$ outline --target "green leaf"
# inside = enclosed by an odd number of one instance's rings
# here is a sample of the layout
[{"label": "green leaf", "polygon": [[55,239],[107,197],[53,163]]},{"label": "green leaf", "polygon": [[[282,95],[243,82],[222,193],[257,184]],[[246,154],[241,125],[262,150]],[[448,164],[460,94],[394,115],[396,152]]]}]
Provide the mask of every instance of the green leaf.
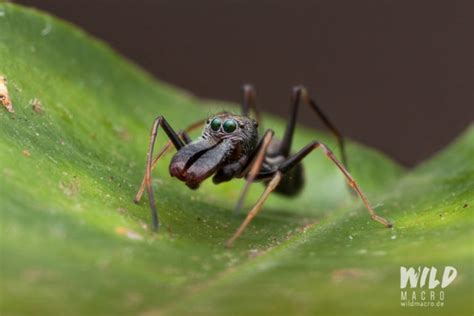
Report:
[{"label": "green leaf", "polygon": [[[148,227],[150,217],[146,199],[137,205],[131,202],[143,176],[149,129],[155,116],[164,115],[175,129],[182,129],[188,124],[224,108],[237,111],[235,105],[200,99],[152,78],[101,43],[66,23],[39,12],[10,4],[0,4],[0,72],[6,76],[15,114],[0,110],[1,212],[1,266],[0,313],[7,315],[32,314],[102,315],[119,314],[169,315],[190,314],[335,314],[394,315],[406,312],[427,313],[472,314],[473,281],[474,130],[472,126],[456,143],[433,159],[408,172],[378,152],[353,142],[348,147],[351,170],[379,213],[396,223],[394,229],[386,229],[371,220],[359,201],[350,195],[338,170],[318,151],[305,160],[307,186],[303,193],[293,200],[273,195],[232,250],[222,246],[246,215],[232,216],[232,209],[243,183],[240,179],[217,186],[206,182],[199,191],[191,191],[167,173],[170,156],[165,157],[154,173],[154,187],[163,228],[159,234],[153,234]],[[441,308],[400,308],[400,266],[435,266],[440,269],[447,265],[456,267],[459,277],[445,290],[445,306]],[[322,140],[335,150],[335,142],[328,135],[300,127],[295,138],[295,149],[315,139]],[[281,135],[285,124],[279,119],[270,117],[263,122]],[[247,210],[257,198],[263,187],[255,183],[247,200]],[[41,103],[42,113],[32,110],[33,102]],[[159,145],[167,140],[160,133]]]}]

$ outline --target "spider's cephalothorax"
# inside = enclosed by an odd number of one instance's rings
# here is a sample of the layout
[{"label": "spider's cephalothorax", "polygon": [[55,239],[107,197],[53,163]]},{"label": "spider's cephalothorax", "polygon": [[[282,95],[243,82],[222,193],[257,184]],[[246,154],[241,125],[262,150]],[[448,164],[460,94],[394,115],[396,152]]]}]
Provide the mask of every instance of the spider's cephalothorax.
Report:
[{"label": "spider's cephalothorax", "polygon": [[186,183],[189,188],[196,189],[202,181],[214,174],[214,182],[217,183],[228,180],[244,165],[247,160],[249,154],[254,151],[258,141],[257,122],[250,118],[243,116],[233,115],[229,113],[222,113],[211,117],[207,120],[201,137],[179,149],[172,159],[169,170],[171,175]]},{"label": "spider's cephalothorax", "polygon": [[[171,161],[169,168],[170,174],[182,181],[191,189],[197,189],[200,183],[211,176],[216,184],[236,178],[246,177],[246,182],[238,200],[236,211],[240,209],[251,184],[260,179],[266,185],[266,189],[233,236],[225,244],[230,247],[261,209],[272,191],[288,196],[294,196],[304,187],[302,161],[305,157],[319,147],[342,173],[350,186],[360,198],[369,212],[372,219],[388,227],[392,226],[390,222],[375,213],[361,189],[348,171],[343,139],[340,133],[323,113],[315,101],[310,98],[305,88],[299,85],[293,88],[291,100],[292,105],[287,127],[281,141],[273,137],[274,133],[269,129],[259,138],[257,130],[259,117],[255,104],[255,92],[252,86],[246,84],[243,88],[242,115],[234,115],[226,112],[217,114],[191,125],[184,131],[176,133],[163,116],[159,116],[154,122],[151,133],[145,177],[134,201],[139,201],[146,187],[149,199],[154,229],[158,229],[159,223],[151,182],[151,173],[161,156],[173,145],[177,150]],[[300,101],[310,106],[332,133],[336,136],[341,153],[341,163],[324,143],[314,141],[293,154],[291,148]],[[154,147],[160,125],[169,138],[168,144],[153,159]],[[203,125],[204,129],[201,136],[193,142],[187,133]],[[249,118],[251,108],[256,113],[256,119]]]}]

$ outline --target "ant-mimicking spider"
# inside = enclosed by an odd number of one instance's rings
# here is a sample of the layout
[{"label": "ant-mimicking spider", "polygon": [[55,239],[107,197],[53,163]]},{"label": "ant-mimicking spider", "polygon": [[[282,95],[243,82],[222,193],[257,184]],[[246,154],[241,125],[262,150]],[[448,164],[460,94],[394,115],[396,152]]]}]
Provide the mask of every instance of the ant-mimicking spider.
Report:
[{"label": "ant-mimicking spider", "polygon": [[[258,213],[271,192],[275,192],[288,196],[293,196],[300,192],[304,184],[303,170],[301,161],[314,150],[320,148],[327,157],[335,164],[345,177],[349,185],[362,200],[372,219],[388,227],[393,227],[389,221],[376,214],[362,190],[347,170],[347,161],[343,137],[322,111],[303,86],[295,86],[292,91],[291,102],[291,112],[282,141],[274,138],[274,132],[268,128],[261,138],[258,137],[258,124],[260,117],[256,108],[256,90],[250,85],[244,85],[241,115],[236,115],[226,112],[219,113],[210,117],[205,121],[196,122],[183,131],[176,133],[163,116],[157,116],[152,126],[145,175],[140,188],[134,200],[137,204],[146,188],[151,210],[153,229],[157,230],[159,226],[158,216],[151,181],[151,174],[159,159],[174,145],[177,151],[171,161],[169,168],[170,175],[184,182],[190,189],[197,189],[202,181],[212,176],[213,183],[217,184],[237,178],[246,178],[246,182],[237,203],[236,211],[240,210],[251,183],[255,181],[264,181],[266,188],[241,225],[225,245],[229,248]],[[326,145],[317,141],[312,142],[294,154],[291,153],[292,143],[300,101],[311,107],[337,139],[341,154],[342,164]],[[170,140],[158,153],[157,157],[153,158],[154,147],[160,125]],[[187,133],[205,125],[201,136],[193,142]],[[249,116],[252,109],[256,115],[255,120]]]}]

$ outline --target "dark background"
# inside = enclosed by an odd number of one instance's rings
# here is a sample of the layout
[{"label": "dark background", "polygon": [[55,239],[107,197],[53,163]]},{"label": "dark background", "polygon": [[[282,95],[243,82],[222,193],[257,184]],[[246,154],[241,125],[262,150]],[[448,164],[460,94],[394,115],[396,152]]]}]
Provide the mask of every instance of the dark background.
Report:
[{"label": "dark background", "polygon": [[[380,149],[406,165],[413,165],[442,148],[474,120],[474,1],[403,1],[377,0],[339,1],[335,0],[311,1],[203,0],[199,1],[163,0],[159,1],[125,0],[23,0],[17,2],[43,9],[80,26],[103,40],[162,80],[187,89],[202,97],[239,101],[241,83],[250,82],[257,86],[260,108],[284,116],[288,113],[290,86],[300,83],[306,85],[338,127],[347,136]],[[307,125],[322,126],[304,106],[299,120]]]}]

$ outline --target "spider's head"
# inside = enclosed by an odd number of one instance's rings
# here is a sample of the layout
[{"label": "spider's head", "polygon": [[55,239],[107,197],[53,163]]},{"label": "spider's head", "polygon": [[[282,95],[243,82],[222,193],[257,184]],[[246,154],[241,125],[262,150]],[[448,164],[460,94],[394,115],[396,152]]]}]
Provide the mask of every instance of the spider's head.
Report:
[{"label": "spider's head", "polygon": [[224,112],[209,117],[207,121],[201,136],[199,139],[185,146],[176,153],[171,162],[170,167],[170,174],[183,181],[191,188],[197,188],[201,182],[217,171],[222,166],[234,162],[251,153],[255,148],[258,141],[257,122],[253,119]]},{"label": "spider's head", "polygon": [[258,139],[258,123],[254,120],[248,117],[236,115],[225,112],[212,116],[207,119],[205,127],[202,134],[202,138],[214,142],[218,142],[224,140],[229,140],[236,145],[243,147],[244,152],[251,151],[256,144]]}]

